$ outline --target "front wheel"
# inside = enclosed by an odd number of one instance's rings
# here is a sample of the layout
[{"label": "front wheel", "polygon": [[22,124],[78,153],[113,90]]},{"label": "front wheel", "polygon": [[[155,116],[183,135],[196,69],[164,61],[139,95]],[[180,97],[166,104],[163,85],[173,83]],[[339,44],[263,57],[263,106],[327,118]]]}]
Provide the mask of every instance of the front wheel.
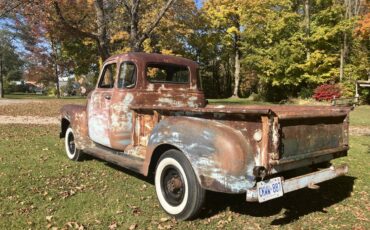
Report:
[{"label": "front wheel", "polygon": [[81,150],[76,148],[75,141],[75,137],[73,131],[74,130],[70,127],[68,127],[68,128],[65,135],[65,148],[67,156],[70,160],[77,161],[81,160],[83,158],[83,154]]},{"label": "front wheel", "polygon": [[205,196],[205,191],[199,184],[194,171],[188,159],[184,156],[182,152],[173,149],[165,152],[160,158],[157,165],[155,175],[155,186],[158,199],[161,206],[168,214],[179,220],[185,220],[193,218],[197,215],[204,202]]}]

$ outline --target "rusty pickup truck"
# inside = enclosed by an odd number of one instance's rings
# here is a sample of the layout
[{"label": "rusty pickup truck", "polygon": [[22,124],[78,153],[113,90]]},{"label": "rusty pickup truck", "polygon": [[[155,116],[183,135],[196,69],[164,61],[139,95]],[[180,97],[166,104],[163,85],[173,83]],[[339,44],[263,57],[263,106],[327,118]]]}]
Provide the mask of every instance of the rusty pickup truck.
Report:
[{"label": "rusty pickup truck", "polygon": [[[263,202],[280,197],[287,193],[304,188],[317,188],[319,183],[348,173],[347,165],[334,166],[329,163],[334,158],[346,156],[348,151],[349,108],[328,106],[255,105],[251,106],[207,105],[199,78],[199,69],[197,63],[184,58],[157,54],[128,53],[111,57],[105,61],[95,89],[88,96],[86,105],[65,105],[61,111],[61,138],[65,138],[65,149],[69,160],[79,161],[85,153],[148,176],[153,176],[157,197],[160,204],[167,213],[181,220],[194,218],[203,204],[207,190],[225,193],[244,194],[248,202]],[[288,177],[283,172],[302,171],[302,167],[310,168],[309,172]]]}]

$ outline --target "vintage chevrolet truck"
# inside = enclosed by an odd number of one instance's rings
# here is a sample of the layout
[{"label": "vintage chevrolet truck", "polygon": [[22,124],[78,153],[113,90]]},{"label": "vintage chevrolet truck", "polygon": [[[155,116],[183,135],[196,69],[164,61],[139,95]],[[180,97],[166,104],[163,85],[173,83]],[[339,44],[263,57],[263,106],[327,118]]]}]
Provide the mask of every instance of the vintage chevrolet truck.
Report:
[{"label": "vintage chevrolet truck", "polygon": [[[153,175],[157,196],[160,204],[167,213],[181,220],[194,218],[203,204],[207,190],[226,193],[246,194],[246,201],[255,202],[263,202],[302,188],[317,188],[319,183],[348,173],[348,165],[332,166],[330,160],[347,155],[348,148],[349,108],[329,106],[298,106],[276,105],[235,106],[225,105],[208,105],[203,93],[199,77],[199,69],[197,63],[184,58],[157,54],[129,53],[111,57],[105,61],[96,87],[88,96],[86,105],[66,105],[61,110],[61,138],[65,138],[65,149],[69,160],[79,161],[86,153],[148,176]],[[284,176],[284,172],[304,168],[311,168],[309,172],[288,177]]]}]

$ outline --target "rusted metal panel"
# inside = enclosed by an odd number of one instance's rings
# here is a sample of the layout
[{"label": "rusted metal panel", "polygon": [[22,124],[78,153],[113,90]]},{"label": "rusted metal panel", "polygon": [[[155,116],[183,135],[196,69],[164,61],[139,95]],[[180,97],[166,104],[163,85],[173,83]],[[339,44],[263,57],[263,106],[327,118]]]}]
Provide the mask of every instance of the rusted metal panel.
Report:
[{"label": "rusted metal panel", "polygon": [[262,116],[261,121],[262,119],[262,132],[261,149],[259,154],[261,155],[260,159],[261,159],[260,165],[258,166],[262,166],[268,169],[270,165],[269,164],[269,160],[270,156],[268,147],[269,147],[270,131],[271,130],[269,117],[265,116]]},{"label": "rusted metal panel", "polygon": [[106,96],[112,97],[112,92],[108,89],[95,89],[91,94],[88,104],[87,108],[88,120],[89,125],[88,126],[88,130],[89,136],[94,142],[110,147],[112,146],[110,142],[110,135],[109,131],[110,127],[110,121],[109,117],[110,115],[110,101],[105,98]]},{"label": "rusted metal panel", "polygon": [[281,145],[280,141],[281,137],[281,130],[278,117],[274,116],[273,118],[272,131],[271,143],[270,156],[272,160],[278,160],[280,157],[280,149]]},{"label": "rusted metal panel", "polygon": [[304,154],[321,150],[337,148],[343,146],[343,117],[332,117],[334,118],[320,119],[316,118],[312,119],[285,120],[280,123],[282,136],[281,139],[281,144],[280,153],[282,159],[286,158],[295,157]]},{"label": "rusted metal panel", "polygon": [[75,143],[77,147],[77,148],[82,149],[89,147],[93,147],[94,143],[90,140],[88,133],[88,124],[87,117],[86,106],[80,105],[65,105],[61,110],[61,118],[67,120],[72,128],[73,128],[75,136]]},{"label": "rusted metal panel", "polygon": [[260,108],[253,106],[240,107],[238,106],[212,106],[208,105],[205,107],[174,107],[170,106],[168,107],[164,106],[152,105],[136,105],[134,104],[129,107],[134,110],[142,110],[173,111],[195,113],[200,113],[204,114],[208,113],[229,114],[242,114],[254,116],[257,115],[267,115],[271,113],[271,110],[268,108],[262,107],[264,108]]},{"label": "rusted metal panel", "polygon": [[219,191],[233,193],[238,193],[245,192],[247,188],[253,187],[255,183],[253,173],[253,168],[255,165],[253,151],[249,142],[241,133],[234,129],[219,122],[204,119],[187,117],[170,117],[160,121],[153,131],[149,139],[145,161],[146,169],[149,165],[151,156],[155,148],[163,144],[170,144],[175,146],[185,154],[193,166],[197,176],[203,187],[215,191]]}]

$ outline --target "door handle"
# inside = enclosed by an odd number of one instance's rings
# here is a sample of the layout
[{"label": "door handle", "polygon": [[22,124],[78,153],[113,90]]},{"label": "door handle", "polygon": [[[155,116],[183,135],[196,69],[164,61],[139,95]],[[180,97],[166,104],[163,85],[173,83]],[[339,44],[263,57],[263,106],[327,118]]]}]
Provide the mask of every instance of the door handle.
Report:
[{"label": "door handle", "polygon": [[104,98],[108,100],[112,99],[111,98],[111,96],[109,95],[104,95]]}]

